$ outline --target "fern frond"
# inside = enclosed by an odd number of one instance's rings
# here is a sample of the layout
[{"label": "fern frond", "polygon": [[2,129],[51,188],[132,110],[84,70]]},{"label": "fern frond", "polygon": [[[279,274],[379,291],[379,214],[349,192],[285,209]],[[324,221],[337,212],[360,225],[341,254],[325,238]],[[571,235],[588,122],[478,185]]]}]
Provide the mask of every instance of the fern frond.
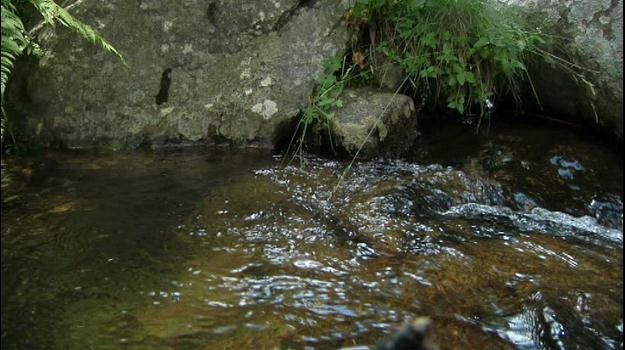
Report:
[{"label": "fern frond", "polygon": [[79,35],[84,39],[93,44],[101,47],[107,51],[115,55],[125,64],[125,61],[121,53],[102,37],[90,26],[81,22],[73,16],[65,9],[52,0],[29,0],[32,4],[39,12],[47,23],[51,25],[57,22],[77,33]]},{"label": "fern frond", "polygon": [[9,76],[16,58],[21,54],[28,44],[29,40],[25,32],[23,23],[16,13],[15,8],[11,2],[7,1],[2,1],[1,6],[1,73],[0,78],[2,99],[4,99],[4,93]]}]

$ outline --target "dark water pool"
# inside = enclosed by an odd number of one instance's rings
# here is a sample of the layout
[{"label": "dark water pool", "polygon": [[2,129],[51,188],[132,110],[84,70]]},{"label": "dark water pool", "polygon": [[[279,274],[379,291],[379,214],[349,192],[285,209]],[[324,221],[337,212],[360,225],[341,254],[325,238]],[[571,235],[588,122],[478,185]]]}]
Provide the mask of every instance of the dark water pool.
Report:
[{"label": "dark water pool", "polygon": [[228,152],[217,150],[160,151],[110,155],[80,152],[48,153],[38,157],[5,157],[2,161],[2,349],[327,349],[372,344],[394,330],[407,317],[429,315],[434,321],[433,339],[444,349],[622,349],[623,323],[622,160],[608,148],[568,133],[514,128],[478,140],[464,134],[447,136],[447,143],[428,142],[408,161],[374,161],[354,164],[350,177],[335,188],[346,163],[310,157],[301,166],[286,166],[281,158],[262,152]]}]

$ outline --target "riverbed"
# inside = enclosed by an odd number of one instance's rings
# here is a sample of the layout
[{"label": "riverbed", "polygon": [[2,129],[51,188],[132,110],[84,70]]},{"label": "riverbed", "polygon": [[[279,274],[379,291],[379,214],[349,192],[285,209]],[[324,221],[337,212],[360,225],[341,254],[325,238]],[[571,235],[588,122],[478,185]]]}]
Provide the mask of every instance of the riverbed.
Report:
[{"label": "riverbed", "polygon": [[450,128],[425,137],[412,155],[402,160],[356,161],[342,179],[349,161],[309,155],[297,159],[264,151],[194,148],[113,153],[90,151],[48,151],[37,156],[7,156],[2,159],[2,348],[13,349],[326,349],[372,345],[395,330],[407,318],[429,316],[433,321],[433,340],[443,349],[622,349],[623,324],[622,159],[613,149],[594,139],[560,128],[514,126],[495,130],[491,135],[477,138],[462,128]]}]

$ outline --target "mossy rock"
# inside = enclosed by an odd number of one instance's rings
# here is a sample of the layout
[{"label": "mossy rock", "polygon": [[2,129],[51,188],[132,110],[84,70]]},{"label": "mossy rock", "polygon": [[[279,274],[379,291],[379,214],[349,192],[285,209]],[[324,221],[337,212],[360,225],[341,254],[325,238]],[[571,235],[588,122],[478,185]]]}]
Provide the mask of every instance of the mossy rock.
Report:
[{"label": "mossy rock", "polygon": [[414,102],[409,96],[379,91],[366,88],[354,90],[345,90],[341,98],[344,106],[335,110],[335,117],[333,121],[333,132],[336,145],[352,155],[358,154],[363,158],[370,158],[376,156],[399,157],[412,147],[417,137],[417,117]]}]

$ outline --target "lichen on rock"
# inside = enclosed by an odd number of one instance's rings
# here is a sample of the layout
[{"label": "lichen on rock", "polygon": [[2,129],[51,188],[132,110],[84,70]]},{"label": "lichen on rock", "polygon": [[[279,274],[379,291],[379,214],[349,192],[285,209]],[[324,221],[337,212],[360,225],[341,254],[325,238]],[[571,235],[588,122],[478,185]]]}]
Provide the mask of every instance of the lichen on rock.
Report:
[{"label": "lichen on rock", "polygon": [[[304,6],[298,0],[244,1],[211,0],[207,3],[194,1],[177,2],[161,1],[85,1],[75,14],[87,23],[95,23],[96,19],[104,25],[100,32],[124,54],[128,64],[126,68],[105,53],[69,38],[72,34],[62,29],[42,42],[49,52],[28,75],[24,109],[29,113],[29,125],[45,124],[44,133],[38,138],[45,143],[60,142],[70,147],[102,146],[116,148],[133,148],[139,143],[157,145],[166,142],[207,142],[224,141],[238,145],[271,146],[278,125],[295,117],[310,97],[324,60],[344,53],[349,41],[349,30],[342,20],[350,1],[323,0]],[[164,71],[171,80],[157,106],[154,101]]]},{"label": "lichen on rock", "polygon": [[[520,7],[522,11],[526,12],[529,19],[544,27],[545,31],[556,35],[558,42],[557,52],[565,54],[565,58],[574,62],[585,69],[584,73],[594,86],[594,96],[585,86],[574,81],[571,76],[551,66],[543,64],[534,64],[530,69],[544,112],[588,124],[599,123],[600,128],[622,141],[623,131],[623,5],[622,0],[599,0],[595,1],[575,0],[570,1],[548,0],[507,0],[510,5]],[[527,98],[525,102],[531,102],[532,98]],[[527,96],[532,95],[528,88]]]}]

